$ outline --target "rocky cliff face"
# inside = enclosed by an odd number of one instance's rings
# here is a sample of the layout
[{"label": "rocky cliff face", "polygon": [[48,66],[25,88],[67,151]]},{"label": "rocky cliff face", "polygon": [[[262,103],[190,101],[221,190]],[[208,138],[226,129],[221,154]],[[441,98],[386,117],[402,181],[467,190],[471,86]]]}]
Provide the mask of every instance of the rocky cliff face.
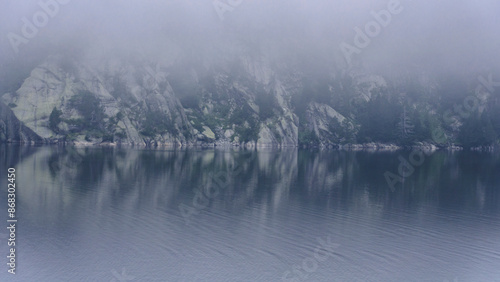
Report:
[{"label": "rocky cliff face", "polygon": [[[0,142],[76,142],[84,144],[116,143],[147,146],[224,146],[293,147],[304,145],[329,147],[344,144],[371,142],[415,142],[446,143],[454,140],[436,140],[431,133],[437,129],[443,130],[446,136],[458,136],[459,126],[443,126],[439,110],[440,105],[430,100],[433,94],[430,85],[436,85],[435,81],[413,85],[410,94],[402,93],[408,87],[389,82],[381,76],[361,72],[329,71],[312,74],[293,64],[284,66],[258,58],[243,56],[224,62],[215,63],[205,59],[187,59],[180,57],[165,63],[111,56],[98,60],[78,60],[60,56],[51,56],[31,71],[17,91],[4,94],[1,99]],[[483,109],[486,102],[483,98],[481,102]]]},{"label": "rocky cliff face", "polygon": [[0,143],[38,143],[43,142],[43,138],[42,138],[21,122],[17,118],[10,108],[4,104],[0,102]]},{"label": "rocky cliff face", "polygon": [[10,105],[15,116],[25,125],[47,141],[71,141],[97,143],[109,141],[133,144],[160,144],[171,145],[187,143],[193,130],[188,121],[179,100],[175,97],[164,73],[157,72],[147,66],[137,69],[123,63],[109,61],[102,69],[90,67],[75,61],[63,61],[64,58],[51,57],[43,64],[35,68],[17,92],[7,94],[2,97],[4,104]]},{"label": "rocky cliff face", "polygon": [[[174,69],[175,74],[169,77],[169,68],[143,62],[126,62],[111,59],[93,67],[70,59],[53,56],[34,69],[17,92],[3,95],[2,100],[4,108],[9,104],[14,116],[46,142],[71,142],[90,143],[113,142],[141,145],[207,145],[298,146],[298,120],[290,105],[290,93],[279,79],[272,78],[273,73],[264,66],[250,62],[240,66],[243,73],[235,74],[232,70],[188,69],[184,72]],[[170,84],[173,79],[177,93]]]}]

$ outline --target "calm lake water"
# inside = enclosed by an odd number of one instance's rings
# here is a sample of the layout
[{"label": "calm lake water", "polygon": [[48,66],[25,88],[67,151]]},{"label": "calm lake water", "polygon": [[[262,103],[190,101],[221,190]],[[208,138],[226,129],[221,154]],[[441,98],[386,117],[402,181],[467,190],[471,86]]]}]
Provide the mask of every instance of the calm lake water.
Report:
[{"label": "calm lake water", "polygon": [[0,281],[500,281],[500,157],[499,153],[441,152],[423,156],[422,162],[392,192],[383,174],[387,171],[398,174],[399,156],[407,159],[411,152],[382,153],[296,150],[272,150],[255,152],[242,150],[158,150],[95,148],[1,146],[0,151],[1,186],[7,191],[7,167],[15,167],[17,177],[17,264],[15,277],[7,273],[7,192],[1,193],[0,198],[4,221],[0,237],[3,260]]}]

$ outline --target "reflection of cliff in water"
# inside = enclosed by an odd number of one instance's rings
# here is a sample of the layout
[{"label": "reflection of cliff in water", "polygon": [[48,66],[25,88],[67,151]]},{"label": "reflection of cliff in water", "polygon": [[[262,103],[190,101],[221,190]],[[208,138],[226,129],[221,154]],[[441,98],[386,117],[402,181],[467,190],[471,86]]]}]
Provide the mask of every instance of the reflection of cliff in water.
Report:
[{"label": "reflection of cliff in water", "polygon": [[180,203],[190,204],[197,190],[210,185],[221,185],[212,182],[214,175],[223,183],[219,194],[211,199],[207,209],[219,209],[234,213],[243,212],[249,203],[256,202],[268,207],[268,211],[277,212],[284,203],[306,202],[328,209],[356,209],[369,206],[382,210],[399,209],[421,209],[431,204],[438,207],[449,208],[477,209],[487,211],[498,211],[500,176],[500,155],[462,152],[458,153],[438,152],[425,157],[425,161],[402,183],[398,183],[394,192],[390,190],[384,176],[385,171],[398,172],[399,156],[407,157],[411,152],[383,153],[289,150],[275,151],[217,150],[148,150],[108,148],[41,147],[2,146],[0,150],[2,159],[2,172],[10,165],[16,168],[18,175],[18,195],[23,204],[33,210],[71,211],[73,205],[92,205],[97,211],[104,206],[129,205],[130,209],[139,209],[144,206],[176,211]]}]

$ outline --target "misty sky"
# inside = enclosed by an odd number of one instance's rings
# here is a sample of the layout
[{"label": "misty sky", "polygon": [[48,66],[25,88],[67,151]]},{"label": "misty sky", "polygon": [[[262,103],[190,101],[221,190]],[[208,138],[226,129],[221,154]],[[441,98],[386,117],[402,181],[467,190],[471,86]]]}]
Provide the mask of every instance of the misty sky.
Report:
[{"label": "misty sky", "polygon": [[[85,55],[110,52],[137,52],[154,60],[180,50],[222,60],[228,56],[238,56],[241,50],[260,56],[286,60],[299,56],[308,56],[319,61],[331,60],[343,68],[346,62],[339,46],[342,41],[353,45],[355,27],[364,28],[367,23],[373,19],[371,12],[386,9],[390,0],[381,1],[353,0],[243,0],[220,18],[212,0],[159,1],[119,0],[73,0],[64,5],[59,5],[59,10],[35,36],[19,46],[19,52],[15,53],[9,41],[8,33],[22,35],[23,17],[32,21],[35,14],[42,10],[37,1],[27,0],[2,0],[0,15],[0,63],[5,73],[5,67],[55,52],[68,52],[72,54],[76,50]],[[393,16],[389,25],[385,27],[357,57],[368,67],[396,69],[401,68],[413,68],[433,72],[476,71],[497,66],[500,62],[500,1],[400,0],[402,12]],[[227,3],[231,1],[221,0],[218,2]]]}]

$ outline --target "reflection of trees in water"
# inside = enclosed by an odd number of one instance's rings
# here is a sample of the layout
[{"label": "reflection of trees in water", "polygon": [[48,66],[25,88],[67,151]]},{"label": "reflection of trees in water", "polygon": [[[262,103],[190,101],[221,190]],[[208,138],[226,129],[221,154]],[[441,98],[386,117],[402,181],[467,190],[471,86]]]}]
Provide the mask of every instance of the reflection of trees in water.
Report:
[{"label": "reflection of trees in water", "polygon": [[22,159],[27,158],[38,151],[39,147],[32,146],[26,145],[16,145],[0,144],[0,168],[2,168],[2,171],[6,171],[10,167],[16,167],[17,165]]},{"label": "reflection of trees in water", "polygon": [[488,154],[461,152],[457,153],[438,152],[426,157],[424,163],[416,168],[413,174],[397,185],[395,192],[391,192],[384,177],[384,172],[389,171],[397,172],[399,154],[406,157],[411,152],[380,153],[329,151],[283,150],[279,151],[213,150],[151,150],[114,148],[30,147],[2,146],[0,150],[3,167],[11,162],[20,171],[31,171],[33,178],[29,184],[36,190],[33,194],[24,194],[28,202],[33,201],[35,205],[42,201],[52,204],[62,201],[65,208],[70,209],[72,204],[86,202],[97,206],[129,204],[131,209],[143,206],[150,206],[162,209],[176,209],[179,203],[191,203],[196,190],[212,184],[214,175],[223,176],[224,187],[217,196],[211,199],[208,208],[216,208],[233,212],[242,212],[250,204],[256,201],[275,210],[292,199],[326,207],[352,208],[357,205],[375,204],[387,208],[415,208],[429,203],[444,207],[481,208],[491,210],[498,209],[500,176],[499,154]]}]

